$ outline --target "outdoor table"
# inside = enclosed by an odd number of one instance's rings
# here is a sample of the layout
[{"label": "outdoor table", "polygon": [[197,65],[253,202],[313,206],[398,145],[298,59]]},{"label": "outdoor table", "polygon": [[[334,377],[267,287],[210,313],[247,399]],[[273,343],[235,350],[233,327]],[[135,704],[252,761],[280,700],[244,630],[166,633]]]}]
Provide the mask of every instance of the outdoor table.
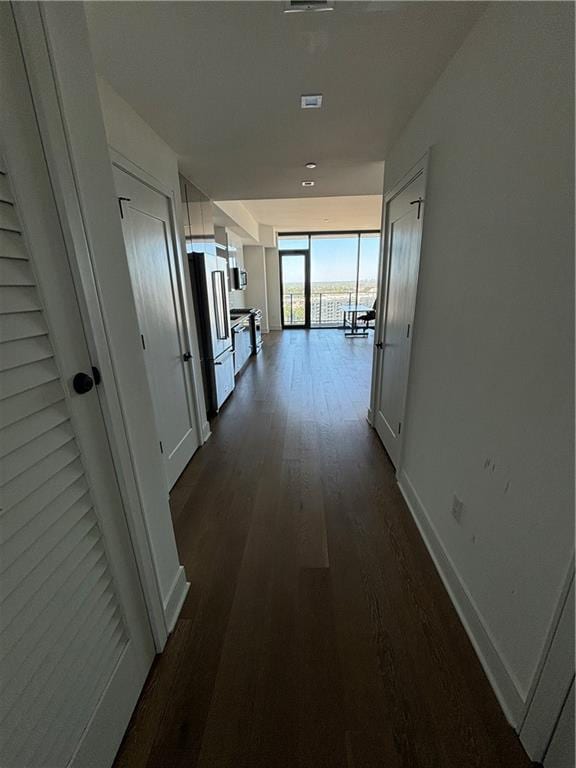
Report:
[{"label": "outdoor table", "polygon": [[[341,307],[343,314],[343,325],[345,332],[345,336],[350,337],[365,337],[369,335],[367,329],[360,329],[357,324],[357,317],[359,313],[366,313],[371,312],[373,308],[369,306],[361,304],[348,304]],[[348,328],[351,330],[346,330]]]}]

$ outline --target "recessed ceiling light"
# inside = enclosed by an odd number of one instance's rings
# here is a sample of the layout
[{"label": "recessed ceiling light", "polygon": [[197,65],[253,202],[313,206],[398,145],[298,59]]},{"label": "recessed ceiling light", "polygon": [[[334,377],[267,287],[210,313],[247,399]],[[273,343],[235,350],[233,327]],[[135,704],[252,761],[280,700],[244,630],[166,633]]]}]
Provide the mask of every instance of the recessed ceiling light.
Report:
[{"label": "recessed ceiling light", "polygon": [[325,11],[333,11],[333,6],[326,0],[288,0],[283,10],[284,13],[314,12]]},{"label": "recessed ceiling light", "polygon": [[315,169],[317,166],[318,165],[314,162],[309,162],[305,164],[305,167],[308,169]]},{"label": "recessed ceiling light", "polygon": [[315,182],[312,180],[305,180],[301,182],[301,183],[303,187],[311,187],[315,185]]},{"label": "recessed ceiling light", "polygon": [[320,108],[322,105],[322,101],[323,97],[322,94],[312,94],[308,95],[301,95],[301,108],[303,109]]}]

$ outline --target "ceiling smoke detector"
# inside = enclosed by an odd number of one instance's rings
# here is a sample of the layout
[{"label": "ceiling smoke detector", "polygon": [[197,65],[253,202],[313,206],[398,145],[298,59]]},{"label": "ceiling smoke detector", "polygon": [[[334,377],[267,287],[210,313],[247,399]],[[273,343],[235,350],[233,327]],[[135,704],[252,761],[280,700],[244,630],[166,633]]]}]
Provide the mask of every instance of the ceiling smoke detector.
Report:
[{"label": "ceiling smoke detector", "polygon": [[303,187],[313,187],[315,184],[316,183],[312,180],[305,180],[301,182],[301,183]]},{"label": "ceiling smoke detector", "polygon": [[321,108],[323,98],[322,94],[312,94],[306,95],[301,95],[301,109],[308,109]]},{"label": "ceiling smoke detector", "polygon": [[329,11],[333,11],[334,7],[332,3],[328,2],[328,0],[289,0],[285,4],[283,11],[285,13],[319,12]]}]

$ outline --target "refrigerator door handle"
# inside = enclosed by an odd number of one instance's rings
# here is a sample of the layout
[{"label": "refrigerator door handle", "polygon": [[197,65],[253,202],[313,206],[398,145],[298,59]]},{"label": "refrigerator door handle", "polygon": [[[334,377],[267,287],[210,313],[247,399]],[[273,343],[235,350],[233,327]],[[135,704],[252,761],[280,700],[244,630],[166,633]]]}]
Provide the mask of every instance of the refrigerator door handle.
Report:
[{"label": "refrigerator door handle", "polygon": [[223,270],[216,270],[212,272],[212,286],[214,301],[216,325],[216,330],[217,338],[221,340],[228,338],[228,333],[225,312],[225,276]]},{"label": "refrigerator door handle", "polygon": [[225,271],[221,270],[220,273],[221,289],[222,307],[224,324],[225,334],[224,338],[231,340],[231,333],[229,315],[226,275]]}]

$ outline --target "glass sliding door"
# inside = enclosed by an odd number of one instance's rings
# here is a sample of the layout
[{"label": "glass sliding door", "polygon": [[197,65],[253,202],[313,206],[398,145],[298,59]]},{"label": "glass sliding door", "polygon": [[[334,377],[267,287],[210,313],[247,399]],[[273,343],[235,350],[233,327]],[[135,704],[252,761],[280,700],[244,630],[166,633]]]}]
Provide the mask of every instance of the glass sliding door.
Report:
[{"label": "glass sliding door", "polygon": [[280,252],[281,300],[282,326],[286,328],[309,327],[308,274],[308,251],[300,252]]}]

